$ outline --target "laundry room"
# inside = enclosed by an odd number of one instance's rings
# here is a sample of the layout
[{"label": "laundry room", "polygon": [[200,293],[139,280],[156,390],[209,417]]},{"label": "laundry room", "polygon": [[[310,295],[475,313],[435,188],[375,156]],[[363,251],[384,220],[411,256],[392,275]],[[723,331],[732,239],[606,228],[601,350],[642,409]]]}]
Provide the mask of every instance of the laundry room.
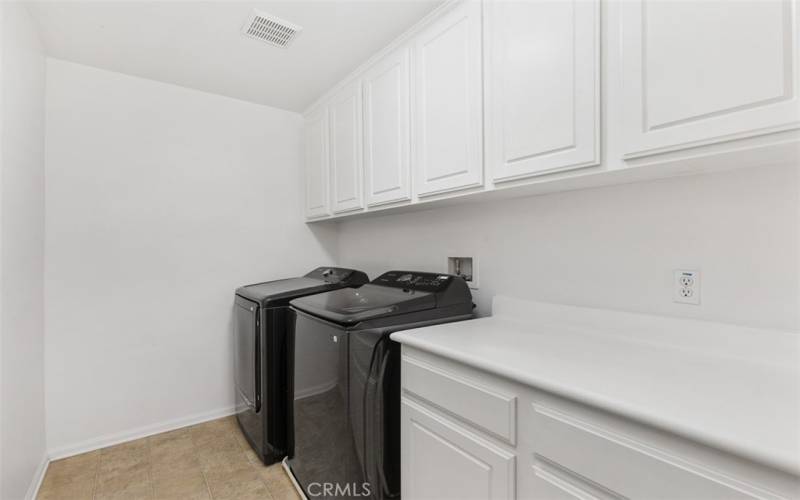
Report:
[{"label": "laundry room", "polygon": [[201,499],[311,499],[800,498],[800,12],[797,0],[342,0],[250,1],[0,0],[0,500]]}]

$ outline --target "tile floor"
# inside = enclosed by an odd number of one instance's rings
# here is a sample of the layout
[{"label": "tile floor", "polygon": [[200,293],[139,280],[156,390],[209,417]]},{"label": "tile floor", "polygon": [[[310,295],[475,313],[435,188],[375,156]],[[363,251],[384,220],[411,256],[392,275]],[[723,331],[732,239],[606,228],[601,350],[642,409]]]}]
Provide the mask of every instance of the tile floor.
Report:
[{"label": "tile floor", "polygon": [[279,463],[265,468],[252,451],[239,429],[234,416],[216,420],[52,462],[49,467],[38,495],[38,500],[173,499],[209,499],[220,500],[237,499],[293,500],[300,499]]}]

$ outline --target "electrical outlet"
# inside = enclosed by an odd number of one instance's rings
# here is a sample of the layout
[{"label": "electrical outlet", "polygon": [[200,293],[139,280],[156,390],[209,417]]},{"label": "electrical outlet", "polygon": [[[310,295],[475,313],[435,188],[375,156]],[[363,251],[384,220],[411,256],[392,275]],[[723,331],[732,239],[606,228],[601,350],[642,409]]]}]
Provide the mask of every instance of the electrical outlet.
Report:
[{"label": "electrical outlet", "polygon": [[700,304],[700,275],[699,271],[693,270],[674,270],[673,297],[673,301],[677,303],[693,304],[696,305]]}]

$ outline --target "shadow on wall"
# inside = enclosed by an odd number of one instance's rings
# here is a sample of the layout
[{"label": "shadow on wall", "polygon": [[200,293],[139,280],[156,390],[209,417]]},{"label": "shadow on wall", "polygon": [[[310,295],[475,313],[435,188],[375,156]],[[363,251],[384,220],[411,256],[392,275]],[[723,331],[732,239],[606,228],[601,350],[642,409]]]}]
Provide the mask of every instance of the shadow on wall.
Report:
[{"label": "shadow on wall", "polygon": [[328,264],[342,265],[339,259],[338,242],[338,223],[318,223],[316,224],[305,224],[309,231],[329,258],[329,262],[312,263],[309,269]]}]

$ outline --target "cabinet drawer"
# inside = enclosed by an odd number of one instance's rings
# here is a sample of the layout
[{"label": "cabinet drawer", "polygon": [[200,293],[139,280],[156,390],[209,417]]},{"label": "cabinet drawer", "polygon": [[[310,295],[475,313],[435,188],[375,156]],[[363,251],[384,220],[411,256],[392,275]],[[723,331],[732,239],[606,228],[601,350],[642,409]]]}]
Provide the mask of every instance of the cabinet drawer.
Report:
[{"label": "cabinet drawer", "polygon": [[602,491],[606,497],[694,499],[778,498],[772,494],[687,461],[632,438],[597,426],[561,411],[533,402],[532,420],[526,427],[533,445],[533,473],[539,485],[554,478],[563,483],[569,483],[585,490]]},{"label": "cabinet drawer", "polygon": [[479,384],[460,375],[434,367],[422,361],[404,355],[402,365],[402,385],[405,392],[444,410],[459,419],[512,445],[516,443],[516,413],[517,397],[486,386],[483,382]]},{"label": "cabinet drawer", "polygon": [[441,500],[445,499],[506,500],[515,498],[516,472],[516,457],[511,453],[498,447],[463,428],[409,400],[404,398],[402,402],[402,428],[401,432],[403,461],[401,477],[403,498],[410,500]]}]

